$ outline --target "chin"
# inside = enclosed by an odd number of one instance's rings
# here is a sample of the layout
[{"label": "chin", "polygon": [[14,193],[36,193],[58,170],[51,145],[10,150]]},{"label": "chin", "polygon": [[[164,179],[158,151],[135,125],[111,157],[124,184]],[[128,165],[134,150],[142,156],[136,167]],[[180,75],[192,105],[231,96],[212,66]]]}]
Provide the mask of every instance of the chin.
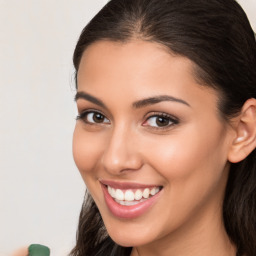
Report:
[{"label": "chin", "polygon": [[125,232],[125,230],[121,230],[116,231],[112,230],[109,230],[108,232],[112,240],[117,244],[124,247],[136,247],[151,243],[152,241],[156,239],[155,237],[151,237],[146,234],[145,232],[141,232],[137,233],[135,230],[132,232]]},{"label": "chin", "polygon": [[143,239],[137,239],[136,237],[134,238],[127,238],[123,237],[125,238],[115,237],[111,236],[111,239],[117,244],[124,247],[136,247],[141,246],[147,244],[147,242]]}]

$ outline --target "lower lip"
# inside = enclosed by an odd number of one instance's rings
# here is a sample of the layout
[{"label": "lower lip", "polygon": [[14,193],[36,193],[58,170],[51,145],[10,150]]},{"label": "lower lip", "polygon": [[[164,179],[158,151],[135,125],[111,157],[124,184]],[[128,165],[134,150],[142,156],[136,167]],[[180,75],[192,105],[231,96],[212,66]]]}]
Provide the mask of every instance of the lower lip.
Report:
[{"label": "lower lip", "polygon": [[157,194],[146,200],[142,202],[135,205],[127,206],[121,205],[116,202],[109,194],[105,185],[101,184],[102,186],[103,191],[105,200],[107,205],[109,209],[113,215],[119,218],[128,219],[136,218],[142,215],[156,202],[160,195],[161,191],[157,193]]}]

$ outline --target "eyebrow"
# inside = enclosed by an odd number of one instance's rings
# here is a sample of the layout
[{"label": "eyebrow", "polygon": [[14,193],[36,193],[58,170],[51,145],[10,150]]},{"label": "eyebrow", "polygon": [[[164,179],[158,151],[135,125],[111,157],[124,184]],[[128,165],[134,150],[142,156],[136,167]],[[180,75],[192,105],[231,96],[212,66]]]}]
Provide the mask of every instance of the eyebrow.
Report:
[{"label": "eyebrow", "polygon": [[75,101],[77,101],[79,99],[84,99],[91,102],[104,108],[107,108],[105,104],[99,99],[87,93],[83,92],[77,92],[75,96]]},{"label": "eyebrow", "polygon": [[[183,100],[172,96],[166,95],[161,95],[157,96],[151,97],[145,99],[139,100],[135,102],[132,104],[133,108],[140,108],[159,103],[164,101],[168,101],[181,103],[190,107],[190,106],[187,102]],[[79,99],[84,99],[93,103],[106,109],[107,109],[106,105],[99,99],[87,93],[80,91],[82,92],[77,92],[75,96],[75,101],[77,101]]]},{"label": "eyebrow", "polygon": [[137,101],[132,104],[134,108],[139,108],[159,103],[163,101],[168,101],[181,103],[190,107],[190,106],[187,102],[183,100],[172,96],[166,95],[158,95],[160,96],[151,97],[141,100]]}]

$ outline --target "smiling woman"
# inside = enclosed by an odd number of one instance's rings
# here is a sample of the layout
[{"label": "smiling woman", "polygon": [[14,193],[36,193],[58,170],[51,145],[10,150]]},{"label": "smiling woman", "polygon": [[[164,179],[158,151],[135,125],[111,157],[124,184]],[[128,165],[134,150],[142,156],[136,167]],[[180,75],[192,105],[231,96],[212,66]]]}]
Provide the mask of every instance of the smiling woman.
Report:
[{"label": "smiling woman", "polygon": [[207,1],[191,0],[112,0],[95,16],[82,32],[74,53],[74,64],[76,71],[78,117],[74,133],[73,150],[74,159],[88,190],[81,211],[76,245],[70,255],[75,256],[94,255],[129,255],[136,256],[167,255],[184,256],[193,255],[216,256],[256,256],[256,204],[256,168],[255,160],[256,132],[256,46],[254,34],[242,9],[234,0],[211,0]]}]

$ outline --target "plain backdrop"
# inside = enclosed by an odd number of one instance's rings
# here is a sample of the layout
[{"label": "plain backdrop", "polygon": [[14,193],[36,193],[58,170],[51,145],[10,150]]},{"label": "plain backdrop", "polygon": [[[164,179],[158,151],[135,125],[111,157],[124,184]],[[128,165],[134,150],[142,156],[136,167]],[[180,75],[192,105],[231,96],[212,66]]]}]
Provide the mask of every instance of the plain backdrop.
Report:
[{"label": "plain backdrop", "polygon": [[[0,256],[7,256],[18,247],[35,243],[45,244],[51,248],[51,256],[58,256],[67,255],[74,245],[78,218],[85,188],[72,158],[72,135],[75,122],[76,110],[73,98],[75,93],[73,77],[74,71],[72,64],[72,53],[81,30],[87,23],[108,0],[0,0]],[[256,0],[239,0],[248,16],[256,32]]]}]

